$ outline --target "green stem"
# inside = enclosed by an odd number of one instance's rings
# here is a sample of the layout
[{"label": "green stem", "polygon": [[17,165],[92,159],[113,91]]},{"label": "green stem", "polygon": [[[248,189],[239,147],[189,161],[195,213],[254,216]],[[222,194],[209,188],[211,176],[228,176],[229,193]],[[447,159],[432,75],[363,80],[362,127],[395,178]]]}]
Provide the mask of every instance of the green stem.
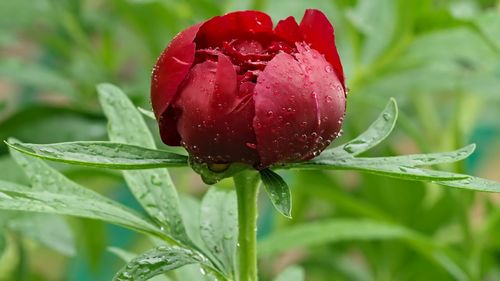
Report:
[{"label": "green stem", "polygon": [[257,200],[259,181],[258,173],[254,171],[244,171],[234,175],[234,181],[237,195],[238,211],[238,226],[239,230],[238,241],[239,245],[238,249],[239,261],[239,281],[257,281],[257,257],[256,242],[257,220]]}]

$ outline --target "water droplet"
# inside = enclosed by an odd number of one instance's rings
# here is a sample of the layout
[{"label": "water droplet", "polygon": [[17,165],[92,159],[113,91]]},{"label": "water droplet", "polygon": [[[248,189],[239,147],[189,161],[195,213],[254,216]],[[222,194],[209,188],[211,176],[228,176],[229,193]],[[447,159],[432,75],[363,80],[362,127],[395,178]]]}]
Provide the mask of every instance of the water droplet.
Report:
[{"label": "water droplet", "polygon": [[325,68],[325,72],[327,73],[331,73],[333,70],[333,68],[329,65],[328,64]]},{"label": "water droplet", "polygon": [[384,113],[383,115],[383,119],[387,121],[389,121],[392,117],[392,115],[388,113]]},{"label": "water droplet", "polygon": [[252,149],[256,149],[256,144],[252,143],[246,143],[246,146]]},{"label": "water droplet", "polygon": [[273,115],[273,111],[269,111],[265,114],[270,117],[271,116]]},{"label": "water droplet", "polygon": [[150,180],[151,184],[158,186],[159,186],[163,183],[162,182],[158,174],[157,175],[156,173],[151,175]]}]

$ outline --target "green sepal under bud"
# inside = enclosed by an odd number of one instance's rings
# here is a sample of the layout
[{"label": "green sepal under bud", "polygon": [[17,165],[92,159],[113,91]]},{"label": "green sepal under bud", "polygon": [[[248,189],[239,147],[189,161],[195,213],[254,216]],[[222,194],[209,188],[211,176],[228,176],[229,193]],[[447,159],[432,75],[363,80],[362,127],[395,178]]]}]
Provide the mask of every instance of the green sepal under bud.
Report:
[{"label": "green sepal under bud", "polygon": [[210,163],[210,164],[197,161],[193,157],[189,157],[189,165],[194,171],[200,175],[204,183],[208,185],[213,185],[226,178],[232,177],[236,174],[244,170],[250,169],[254,169],[253,167],[247,164],[241,163]]}]

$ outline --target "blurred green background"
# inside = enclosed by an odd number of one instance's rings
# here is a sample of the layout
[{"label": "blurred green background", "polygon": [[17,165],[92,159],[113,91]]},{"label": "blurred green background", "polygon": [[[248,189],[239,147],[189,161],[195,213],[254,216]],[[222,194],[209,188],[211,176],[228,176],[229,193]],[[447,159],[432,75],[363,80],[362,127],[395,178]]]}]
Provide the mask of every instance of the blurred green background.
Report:
[{"label": "blurred green background", "polygon": [[[401,115],[394,133],[387,141],[368,154],[377,156],[452,150],[473,142],[480,146],[475,154],[465,162],[442,167],[451,171],[470,173],[500,182],[500,0],[245,0],[73,0],[0,0],[0,140],[13,136],[25,142],[45,143],[78,140],[102,140],[106,138],[106,122],[97,101],[95,85],[101,82],[110,82],[122,87],[138,106],[149,108],[149,77],[156,58],[175,34],[189,25],[232,10],[255,9],[267,11],[276,21],[292,14],[300,21],[305,8],[320,8],[334,22],[337,44],[345,68],[349,93],[344,136],[333,144],[339,144],[362,132],[376,116],[391,96],[396,98],[401,108]],[[280,218],[265,198],[261,201],[259,237],[263,238],[283,228],[314,222],[326,222],[346,218],[394,223],[413,230],[431,242],[449,248],[452,257],[468,275],[467,280],[500,280],[500,199],[499,195],[453,190],[427,183],[409,182],[350,172],[316,172],[282,173],[291,184],[294,198],[293,220]],[[148,246],[145,238],[124,229],[89,220],[0,211],[0,281],[13,280],[109,280],[123,263],[106,249],[111,245],[138,252]],[[261,279],[268,280],[289,264],[298,263],[306,269],[308,281],[353,280],[456,280],[443,265],[431,262],[416,246],[401,239],[353,240],[332,241],[311,247],[288,247],[293,250],[261,258]],[[71,179],[133,207],[137,205],[118,172],[63,165],[56,165]],[[172,174],[180,192],[200,198],[206,189],[197,176],[187,169],[172,169]],[[0,179],[28,184],[23,173],[9,157],[6,145],[0,145]],[[327,236],[322,230],[310,235]],[[157,134],[155,123],[151,122],[151,129]]]}]

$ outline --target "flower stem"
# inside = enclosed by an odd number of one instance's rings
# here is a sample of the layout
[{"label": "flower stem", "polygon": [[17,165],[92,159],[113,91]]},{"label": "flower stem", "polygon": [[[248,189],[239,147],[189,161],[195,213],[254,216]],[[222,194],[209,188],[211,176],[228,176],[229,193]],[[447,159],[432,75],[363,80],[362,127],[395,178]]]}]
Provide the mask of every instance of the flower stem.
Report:
[{"label": "flower stem", "polygon": [[234,175],[234,181],[237,195],[238,211],[238,226],[239,230],[238,239],[239,246],[238,249],[239,261],[238,265],[239,271],[239,281],[257,281],[257,258],[256,241],[257,219],[257,200],[259,181],[258,173],[254,171],[244,171]]}]

